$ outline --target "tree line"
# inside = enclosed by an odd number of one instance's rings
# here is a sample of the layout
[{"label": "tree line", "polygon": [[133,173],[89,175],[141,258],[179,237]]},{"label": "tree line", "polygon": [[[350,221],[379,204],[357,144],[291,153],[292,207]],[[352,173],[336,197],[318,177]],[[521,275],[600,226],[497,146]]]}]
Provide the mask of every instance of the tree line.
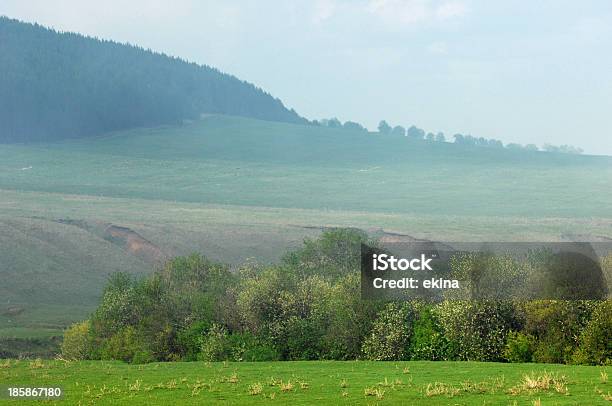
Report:
[{"label": "tree line", "polygon": [[[490,138],[478,137],[457,133],[452,136],[453,142],[458,145],[495,148],[504,148],[517,151],[542,151],[558,153],[579,154],[584,153],[581,148],[570,145],[560,145],[558,146],[546,143],[540,147],[534,144],[524,144],[512,143],[504,144],[501,140]],[[391,126],[387,121],[381,120],[378,125],[377,129],[377,133],[383,135],[403,136],[413,140],[422,140],[430,142],[451,142],[443,132],[428,132],[414,125],[407,128],[400,125]],[[337,118],[314,120],[312,124],[319,126],[357,131],[368,133],[368,129],[359,123],[352,121],[347,121],[343,123]]]},{"label": "tree line", "polygon": [[[417,301],[381,301],[362,299],[360,292],[360,249],[362,243],[375,244],[365,233],[350,228],[326,231],[316,240],[307,239],[302,247],[286,254],[278,264],[265,266],[250,262],[233,271],[225,265],[212,262],[199,255],[175,258],[154,274],[141,278],[122,273],[113,276],[106,287],[98,307],[88,320],[74,325],[65,332],[62,348],[63,356],[69,359],[116,359],[135,363],[155,361],[203,361],[329,360],[455,360],[597,364],[609,364],[612,360],[612,347],[609,339],[612,328],[612,300],[446,300],[436,303]],[[508,261],[502,261],[503,269],[509,268]]]}]

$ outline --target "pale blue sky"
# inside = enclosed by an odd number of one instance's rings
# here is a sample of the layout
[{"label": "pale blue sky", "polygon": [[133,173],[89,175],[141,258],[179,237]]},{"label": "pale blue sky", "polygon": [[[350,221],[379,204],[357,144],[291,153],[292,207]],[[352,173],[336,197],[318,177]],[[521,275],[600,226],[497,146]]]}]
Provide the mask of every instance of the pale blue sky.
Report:
[{"label": "pale blue sky", "polygon": [[0,14],[57,28],[139,45],[216,67],[262,87],[308,118],[337,116],[341,120],[356,120],[373,129],[382,117],[392,124],[417,125],[429,131],[457,132],[501,139],[505,142],[571,144],[580,146],[590,153],[612,154],[612,1],[401,0],[221,1],[174,0],[158,1],[0,0]]}]

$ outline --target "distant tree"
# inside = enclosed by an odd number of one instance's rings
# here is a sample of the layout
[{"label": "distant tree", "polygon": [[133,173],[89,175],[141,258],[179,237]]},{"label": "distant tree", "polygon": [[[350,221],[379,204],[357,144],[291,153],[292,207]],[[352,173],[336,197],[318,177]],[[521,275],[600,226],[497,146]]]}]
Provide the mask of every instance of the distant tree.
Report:
[{"label": "distant tree", "polygon": [[465,135],[464,138],[464,144],[473,146],[476,145],[477,145],[477,140],[474,136],[470,135]]},{"label": "distant tree", "polygon": [[551,144],[545,143],[542,147],[543,150],[547,152],[560,152],[559,147],[556,146]]},{"label": "distant tree", "polygon": [[425,137],[426,141],[430,142],[434,142],[435,140],[435,135],[433,133],[429,132]]},{"label": "distant tree", "polygon": [[392,129],[388,123],[385,120],[381,120],[378,126],[378,132],[382,134],[388,134],[390,133]]},{"label": "distant tree", "polygon": [[534,144],[528,144],[523,148],[526,150],[533,151],[537,151],[540,149]]},{"label": "distant tree", "polygon": [[506,145],[506,148],[512,150],[523,150],[524,148],[521,144],[515,143],[510,143]]},{"label": "distant tree", "polygon": [[321,120],[321,123],[325,126],[329,127],[330,128],[340,128],[342,127],[342,123],[338,119],[334,117],[335,118],[325,119]]},{"label": "distant tree", "polygon": [[402,126],[398,125],[393,128],[391,134],[394,135],[401,136],[405,136],[406,134],[406,129]]},{"label": "distant tree", "polygon": [[581,148],[570,145],[561,145],[559,148],[561,153],[576,154],[582,154],[583,152],[583,150]]},{"label": "distant tree", "polygon": [[489,147],[496,148],[503,148],[503,144],[502,141],[494,139],[490,139],[486,142]]},{"label": "distant tree", "polygon": [[425,135],[425,131],[413,125],[407,131],[407,136],[414,139],[423,139]]},{"label": "distant tree", "polygon": [[483,137],[480,137],[475,140],[475,144],[478,146],[482,146],[485,147],[489,145],[488,140]]},{"label": "distant tree", "polygon": [[465,139],[463,135],[459,133],[453,135],[454,141],[454,143],[459,144],[463,144],[465,143]]},{"label": "distant tree", "polygon": [[542,150],[549,152],[563,153],[576,154],[581,154],[584,152],[581,148],[569,145],[565,145],[557,146],[550,144],[547,143],[542,146]]},{"label": "distant tree", "polygon": [[438,132],[435,137],[435,141],[438,142],[446,142],[446,139],[444,133],[440,132]]},{"label": "distant tree", "polygon": [[349,130],[366,132],[367,130],[365,127],[360,124],[356,122],[351,121],[347,121],[343,124],[343,128]]}]

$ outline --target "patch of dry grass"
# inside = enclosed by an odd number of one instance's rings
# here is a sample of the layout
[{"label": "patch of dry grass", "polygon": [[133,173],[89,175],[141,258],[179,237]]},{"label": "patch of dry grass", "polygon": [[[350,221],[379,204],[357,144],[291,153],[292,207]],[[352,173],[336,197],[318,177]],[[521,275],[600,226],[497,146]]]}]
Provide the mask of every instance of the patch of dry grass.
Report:
[{"label": "patch of dry grass", "polygon": [[532,392],[542,392],[553,391],[560,394],[568,395],[567,378],[563,375],[551,373],[545,371],[542,375],[536,375],[535,373],[525,374],[519,384],[513,387],[509,391],[510,394],[515,395]]},{"label": "patch of dry grass", "polygon": [[253,396],[261,394],[263,391],[263,386],[260,382],[249,385],[248,389],[248,393]]}]

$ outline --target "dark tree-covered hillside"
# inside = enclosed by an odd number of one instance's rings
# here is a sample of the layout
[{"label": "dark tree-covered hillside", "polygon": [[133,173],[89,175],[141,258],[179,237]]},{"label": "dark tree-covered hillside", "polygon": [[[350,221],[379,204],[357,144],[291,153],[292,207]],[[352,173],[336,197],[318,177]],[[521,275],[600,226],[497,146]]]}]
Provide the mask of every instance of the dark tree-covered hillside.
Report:
[{"label": "dark tree-covered hillside", "polygon": [[293,122],[307,122],[293,110],[289,110],[277,99],[251,84],[207,66],[202,66],[133,46],[86,37],[72,33],[62,33],[34,24],[25,23],[0,16],[0,142],[26,142],[96,135],[104,132],[133,127],[180,123],[184,119],[196,118],[203,113],[216,113],[244,116],[274,121]]}]

